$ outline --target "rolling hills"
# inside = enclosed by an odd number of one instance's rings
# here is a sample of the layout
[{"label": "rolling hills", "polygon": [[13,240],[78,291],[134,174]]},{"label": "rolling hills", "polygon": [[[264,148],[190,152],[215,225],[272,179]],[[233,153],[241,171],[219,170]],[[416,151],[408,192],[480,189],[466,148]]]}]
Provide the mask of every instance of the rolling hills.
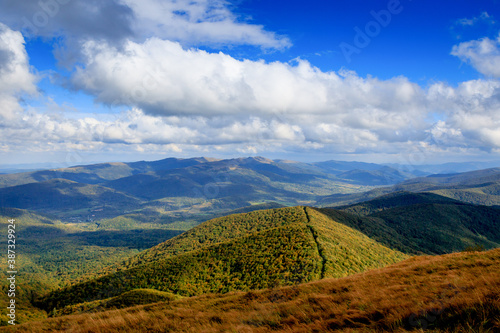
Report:
[{"label": "rolling hills", "polygon": [[56,215],[69,216],[80,214],[87,215],[92,215],[92,209],[96,210],[98,207],[106,213],[102,216],[120,214],[125,210],[131,210],[139,207],[141,202],[132,196],[112,189],[97,185],[90,185],[62,179],[55,179],[46,181],[4,188],[0,188],[0,207],[7,207],[32,210]]},{"label": "rolling hills", "polygon": [[49,311],[69,305],[117,296],[124,292],[138,288],[151,288],[187,296],[243,290],[259,289],[279,285],[295,284],[330,277],[341,277],[372,268],[381,267],[406,258],[404,254],[384,247],[361,233],[331,219],[316,210],[306,207],[292,207],[233,215],[208,221],[193,229],[132,258],[109,274],[53,292],[40,301],[39,305]]},{"label": "rolling hills", "polygon": [[390,266],[339,279],[326,279],[299,285],[244,292],[237,292],[220,295],[206,295],[116,310],[58,317],[9,328],[2,328],[6,332],[45,332],[50,331],[73,332],[225,332],[326,332],[333,331],[356,332],[381,332],[385,331],[410,332],[425,330],[432,332],[496,332],[500,330],[500,274],[497,268],[500,262],[500,249],[484,252],[471,252],[434,256],[414,257]]},{"label": "rolling hills", "polygon": [[127,163],[114,162],[64,168],[58,169],[34,171],[0,175],[0,187],[8,187],[46,181],[54,179],[64,179],[80,183],[91,184],[101,184],[107,181],[118,179],[136,174],[187,167],[212,161],[215,159],[205,158],[198,158],[184,159],[168,158],[162,160],[149,162],[143,161]]}]

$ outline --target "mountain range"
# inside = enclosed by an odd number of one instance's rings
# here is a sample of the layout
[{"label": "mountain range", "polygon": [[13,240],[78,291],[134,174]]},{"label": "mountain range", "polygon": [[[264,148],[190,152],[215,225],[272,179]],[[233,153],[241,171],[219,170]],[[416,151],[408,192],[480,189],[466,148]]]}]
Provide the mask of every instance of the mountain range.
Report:
[{"label": "mountain range", "polygon": [[[96,222],[100,228],[132,228],[139,224],[161,228],[186,230],[205,220],[226,214],[234,210],[272,202],[279,205],[339,206],[375,198],[380,195],[399,191],[430,192],[471,203],[496,205],[500,202],[498,181],[499,169],[473,171],[456,175],[429,175],[424,171],[415,169],[411,172],[401,166],[393,167],[371,163],[333,161],[308,163],[252,157],[224,160],[205,158],[177,159],[169,158],[160,161],[123,163],[106,163],[59,169],[0,175],[0,206],[32,210],[68,222]],[[429,165],[421,169],[430,169]]]}]

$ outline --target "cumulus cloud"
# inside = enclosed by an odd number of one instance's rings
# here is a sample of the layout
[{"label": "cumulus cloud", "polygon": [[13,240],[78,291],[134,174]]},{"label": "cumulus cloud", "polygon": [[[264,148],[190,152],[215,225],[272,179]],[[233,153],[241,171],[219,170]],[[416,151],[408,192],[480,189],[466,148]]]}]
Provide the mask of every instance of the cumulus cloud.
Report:
[{"label": "cumulus cloud", "polygon": [[133,105],[150,114],[158,115],[205,116],[240,116],[250,114],[266,118],[278,115],[286,119],[306,115],[340,119],[348,127],[383,129],[410,123],[417,128],[419,124],[410,115],[418,112],[424,96],[421,88],[402,76],[384,81],[373,78],[362,78],[352,72],[323,72],[306,61],[300,59],[292,64],[279,62],[267,63],[263,61],[238,60],[222,53],[210,53],[196,49],[185,49],[178,43],[152,38],[143,43],[128,42],[122,49],[100,43],[89,42],[85,44],[85,65],[77,69],[72,78],[73,87],[94,95],[98,102],[115,105]]},{"label": "cumulus cloud", "polygon": [[460,43],[460,44],[453,47],[451,54],[460,58],[462,61],[470,63],[475,69],[486,76],[491,77],[500,78],[500,35],[494,40],[487,38]]},{"label": "cumulus cloud", "polygon": [[36,94],[37,90],[36,85],[36,76],[31,73],[27,54],[24,45],[24,39],[21,33],[13,31],[0,22],[0,105],[3,105],[0,109],[0,120],[7,121],[15,116],[16,113],[22,111],[19,102],[23,94]]},{"label": "cumulus cloud", "polygon": [[500,108],[500,82],[497,80],[472,80],[461,83],[458,87],[453,88],[442,83],[436,84],[430,87],[428,95],[429,102],[433,107],[435,111],[440,113],[444,119],[437,122],[431,132],[438,142],[444,145],[449,146],[474,147],[486,150],[500,147],[500,141],[495,133],[500,133],[500,114],[498,111]]},{"label": "cumulus cloud", "polygon": [[[484,39],[459,44],[451,52],[491,78],[464,82],[455,87],[440,82],[423,88],[402,76],[384,80],[369,76],[364,78],[348,70],[325,72],[300,59],[289,63],[239,60],[221,52],[212,53],[191,47],[203,40],[214,44],[239,41],[246,44],[278,48],[287,47],[287,40],[267,32],[261,27],[238,21],[222,1],[101,1],[84,1],[45,0],[44,4],[56,1],[61,14],[51,16],[45,11],[50,20],[39,28],[38,35],[51,36],[58,34],[81,36],[77,43],[80,63],[67,82],[69,87],[94,96],[97,103],[124,106],[129,110],[118,115],[43,112],[20,104],[23,94],[36,94],[36,77],[30,70],[22,34],[0,25],[0,121],[2,136],[11,138],[8,144],[0,144],[0,151],[111,150],[116,147],[138,151],[165,151],[169,152],[198,151],[203,154],[223,151],[255,154],[273,151],[316,151],[342,153],[396,153],[418,149],[441,152],[467,150],[500,150],[500,90],[499,75],[499,40]],[[0,16],[14,12],[32,19],[41,5],[36,1],[26,1],[25,7],[10,1]],[[90,17],[101,18],[116,8],[118,15],[107,22],[97,22],[93,28]],[[64,14],[71,9],[86,12],[79,21]],[[112,26],[116,28],[113,32],[106,31]]]},{"label": "cumulus cloud", "polygon": [[52,149],[80,145],[90,150],[121,146],[133,147],[139,151],[164,147],[170,151],[198,150],[263,152],[277,150],[308,150],[355,153],[370,152],[396,153],[416,147],[447,149],[479,149],[486,150],[499,148],[500,117],[497,111],[500,107],[500,83],[496,80],[475,80],[466,82],[454,87],[438,82],[424,89],[404,77],[382,80],[371,77],[364,78],[351,71],[325,72],[300,59],[290,63],[238,60],[222,53],[210,53],[196,49],[185,49],[179,43],[152,38],[142,43],[129,41],[120,48],[110,44],[87,41],[84,46],[85,61],[74,73],[71,79],[72,87],[93,95],[99,103],[128,106],[131,110],[112,120],[101,115],[67,116],[30,110],[20,114],[3,129],[4,133],[22,133],[27,149]]}]

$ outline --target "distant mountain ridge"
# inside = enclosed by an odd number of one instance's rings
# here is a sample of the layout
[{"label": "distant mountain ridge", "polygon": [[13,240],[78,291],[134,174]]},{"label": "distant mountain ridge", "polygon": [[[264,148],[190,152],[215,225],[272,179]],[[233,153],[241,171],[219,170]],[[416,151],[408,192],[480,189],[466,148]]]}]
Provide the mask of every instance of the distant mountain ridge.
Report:
[{"label": "distant mountain ridge", "polygon": [[[102,220],[127,215],[128,221],[141,221],[156,224],[162,229],[168,221],[183,220],[191,224],[241,208],[272,202],[285,206],[304,204],[314,204],[318,196],[334,192],[349,193],[361,191],[367,187],[358,179],[344,179],[340,174],[351,168],[364,166],[371,169],[382,169],[372,176],[374,184],[377,177],[385,184],[389,178],[383,172],[387,167],[363,163],[339,162],[325,162],[314,164],[275,161],[260,157],[249,157],[223,160],[206,158],[179,159],[173,158],[150,162],[110,163],[5,175],[0,175],[0,206],[36,210],[43,213],[52,214],[64,220]],[[102,226],[117,225],[116,220]]]},{"label": "distant mountain ridge", "polygon": [[317,203],[320,206],[344,206],[359,202],[368,201],[380,196],[396,192],[406,192],[431,193],[468,203],[492,206],[496,206],[500,205],[500,168],[490,168],[490,169],[470,171],[462,173],[429,175],[425,177],[419,177],[407,180],[395,185],[389,187],[379,188],[362,193],[346,194],[336,194],[320,198]]}]

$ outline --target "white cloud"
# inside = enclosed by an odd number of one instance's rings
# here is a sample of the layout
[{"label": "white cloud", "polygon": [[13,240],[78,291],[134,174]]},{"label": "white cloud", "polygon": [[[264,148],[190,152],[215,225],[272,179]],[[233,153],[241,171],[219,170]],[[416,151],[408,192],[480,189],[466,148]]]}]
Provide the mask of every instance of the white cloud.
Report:
[{"label": "white cloud", "polygon": [[500,78],[500,34],[496,40],[485,38],[461,43],[453,47],[451,54],[458,57],[464,62],[468,62],[478,71],[486,76]]},{"label": "white cloud", "polygon": [[148,113],[157,115],[196,116],[212,117],[217,116],[241,117],[250,114],[268,119],[274,117],[289,119],[304,116],[331,118],[342,121],[348,126],[380,129],[403,125],[407,122],[413,122],[412,126],[419,126],[417,118],[412,115],[420,113],[420,105],[425,97],[421,88],[402,76],[384,81],[373,78],[362,78],[352,72],[323,72],[300,59],[294,64],[277,62],[267,63],[263,61],[237,60],[223,53],[210,53],[195,49],[184,49],[178,43],[152,38],[141,44],[129,42],[121,50],[112,46],[90,42],[85,45],[85,65],[77,69],[72,78],[73,87],[94,95],[99,103],[133,105]]},{"label": "white cloud", "polygon": [[25,94],[36,94],[36,76],[31,73],[28,61],[28,57],[24,47],[24,39],[21,33],[10,30],[8,27],[0,23],[0,119],[3,118],[3,121],[7,121],[13,118],[16,112],[20,112],[22,110],[19,104],[20,98]]},{"label": "white cloud", "polygon": [[[100,39],[88,38],[83,44],[81,66],[74,71],[69,83],[74,88],[95,96],[97,102],[114,105],[124,105],[130,109],[116,117],[66,112],[44,112],[20,105],[22,94],[36,94],[36,77],[30,70],[22,35],[0,24],[0,101],[2,105],[0,125],[1,136],[9,138],[9,143],[0,145],[2,151],[59,151],[64,150],[161,152],[182,153],[238,152],[256,154],[268,152],[315,151],[334,153],[385,153],[392,154],[421,149],[442,153],[453,151],[494,151],[500,149],[500,82],[494,79],[472,80],[454,87],[438,82],[425,89],[401,76],[385,80],[369,77],[362,77],[351,71],[324,72],[300,58],[291,63],[238,60],[223,53],[211,53],[194,48],[187,48],[180,43],[154,37],[142,41],[123,34],[123,43],[104,42]],[[162,33],[153,29],[162,25],[160,20],[170,12],[187,8],[189,13],[175,16],[171,30],[166,29],[161,38],[169,38],[168,33],[176,34],[174,27],[185,27],[185,34],[179,38],[188,43],[195,43],[196,38],[206,38],[212,43],[223,43],[248,33],[245,43],[268,47],[281,47],[282,39],[266,32],[260,27],[238,22],[221,2],[178,2],[176,7],[159,8],[160,2],[149,0],[137,5],[130,3],[136,22],[151,20],[151,27],[130,25],[135,34]],[[482,39],[457,45],[452,52],[491,77],[500,77],[498,62],[499,40]],[[228,25],[234,28],[230,35],[220,34],[218,28]],[[199,20],[210,23],[200,30]],[[148,7],[155,9],[140,13]],[[207,9],[210,3],[218,6]],[[96,4],[89,1],[89,9]]]},{"label": "white cloud", "polygon": [[448,146],[473,147],[488,150],[496,147],[500,147],[500,141],[493,138],[497,137],[492,133],[500,133],[500,91],[500,82],[497,80],[473,80],[461,83],[458,87],[454,88],[445,85],[441,83],[433,85],[429,90],[429,101],[435,111],[443,115],[444,120],[438,121],[431,131],[437,143]]},{"label": "white cloud", "polygon": [[[431,151],[449,152],[457,149],[478,150],[490,150],[499,148],[500,116],[497,111],[500,107],[499,99],[500,85],[497,81],[478,80],[464,83],[455,88],[439,83],[425,91],[420,114],[402,109],[398,114],[380,110],[359,123],[349,123],[348,118],[349,110],[345,110],[344,115],[331,117],[322,114],[280,115],[276,114],[216,116],[162,116],[145,114],[141,109],[133,109],[112,119],[107,115],[69,115],[41,113],[28,109],[16,119],[5,124],[1,134],[12,138],[10,148],[14,150],[39,151],[71,150],[79,147],[91,151],[129,150],[148,152],[165,150],[172,153],[187,152],[205,154],[236,151],[252,153],[309,151],[344,153],[382,153],[397,154],[421,147]],[[439,114],[443,119],[434,122],[423,119],[430,113]],[[412,122],[420,124],[420,128],[412,128],[410,117],[420,117]],[[383,111],[387,116],[385,123],[379,118]],[[394,114],[395,119],[389,118],[389,114]]]}]

